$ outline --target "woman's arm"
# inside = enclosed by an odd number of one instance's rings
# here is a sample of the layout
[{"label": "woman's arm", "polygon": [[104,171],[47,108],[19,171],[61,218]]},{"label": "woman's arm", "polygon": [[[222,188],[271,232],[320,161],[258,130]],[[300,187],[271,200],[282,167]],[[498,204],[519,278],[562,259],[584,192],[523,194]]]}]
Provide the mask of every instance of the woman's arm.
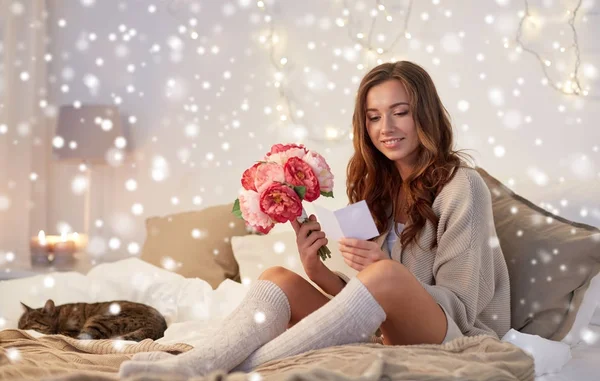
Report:
[{"label": "woman's arm", "polygon": [[[498,270],[501,266],[496,261],[494,251],[500,249],[494,247],[493,243],[496,236],[493,221],[490,191],[480,177],[468,174],[464,178],[456,180],[461,182],[447,192],[441,206],[442,213],[439,226],[446,226],[445,230],[438,238],[437,254],[433,265],[434,285],[423,284],[424,287],[437,302],[443,306],[446,310],[461,327],[472,327],[478,315],[494,296],[495,277],[503,275]],[[504,310],[501,315],[508,314]]]}]

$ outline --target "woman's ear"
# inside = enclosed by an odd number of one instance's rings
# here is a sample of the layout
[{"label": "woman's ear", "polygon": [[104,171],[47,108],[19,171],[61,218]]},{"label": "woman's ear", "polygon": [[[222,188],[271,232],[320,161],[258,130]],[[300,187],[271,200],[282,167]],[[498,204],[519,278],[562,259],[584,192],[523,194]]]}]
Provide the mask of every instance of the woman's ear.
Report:
[{"label": "woman's ear", "polygon": [[20,302],[20,303],[24,309],[26,311],[24,312],[28,312],[34,309],[32,309],[32,308],[26,305],[22,302]]},{"label": "woman's ear", "polygon": [[43,311],[47,314],[48,314],[52,315],[55,311],[55,305],[52,299],[48,299],[44,306]]}]

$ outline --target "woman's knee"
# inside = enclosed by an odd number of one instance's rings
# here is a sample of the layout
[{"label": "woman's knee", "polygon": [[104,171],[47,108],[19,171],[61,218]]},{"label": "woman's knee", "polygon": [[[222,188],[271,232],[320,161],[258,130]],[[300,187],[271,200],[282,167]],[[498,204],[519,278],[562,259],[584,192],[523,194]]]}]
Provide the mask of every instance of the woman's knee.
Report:
[{"label": "woman's knee", "polygon": [[261,280],[279,281],[292,280],[296,280],[301,277],[294,272],[284,267],[280,266],[274,266],[268,268],[262,272],[258,279]]},{"label": "woman's knee", "polygon": [[392,290],[396,293],[399,292],[402,287],[398,287],[400,283],[401,285],[407,284],[403,281],[411,275],[409,270],[399,262],[389,259],[385,259],[376,262],[368,266],[359,273],[356,277],[371,291],[386,292],[386,290]]},{"label": "woman's knee", "polygon": [[373,263],[362,270],[357,276],[362,280],[370,279],[377,280],[381,282],[386,282],[395,280],[408,274],[408,269],[400,263],[391,259],[384,259]]}]

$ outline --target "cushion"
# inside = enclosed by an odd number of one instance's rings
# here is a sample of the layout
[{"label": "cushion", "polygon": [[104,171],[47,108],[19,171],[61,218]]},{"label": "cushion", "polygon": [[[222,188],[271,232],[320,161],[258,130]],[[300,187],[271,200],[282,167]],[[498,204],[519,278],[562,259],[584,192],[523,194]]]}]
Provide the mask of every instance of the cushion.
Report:
[{"label": "cushion", "polygon": [[[277,232],[272,231],[266,235],[249,235],[233,237],[231,241],[234,255],[239,265],[242,282],[247,284],[257,280],[261,273],[269,267],[278,266],[284,267],[300,275],[307,280],[312,283],[306,274],[301,263],[296,243],[296,236],[293,230]],[[324,262],[327,267],[333,271],[340,271],[346,274],[356,274],[356,271],[347,266],[344,261],[342,256],[337,247],[337,242],[331,242],[327,245],[331,251],[331,257]]]},{"label": "cushion", "polygon": [[232,251],[230,240],[231,236],[240,236],[247,233],[244,221],[235,217],[231,212],[233,204],[213,206],[197,211],[175,214],[162,217],[151,217],[146,220],[146,227],[147,237],[142,249],[141,258],[150,263],[170,270],[189,278],[197,277],[206,281],[215,289],[224,280],[228,278],[239,282],[239,268]]},{"label": "cushion", "polygon": [[585,294],[589,287],[592,279],[600,272],[600,230],[592,226],[571,221],[548,212],[515,193],[481,168],[477,168],[491,192],[494,221],[499,241],[507,263],[511,285],[511,327],[523,333],[534,334],[552,340],[563,340],[571,330]]}]

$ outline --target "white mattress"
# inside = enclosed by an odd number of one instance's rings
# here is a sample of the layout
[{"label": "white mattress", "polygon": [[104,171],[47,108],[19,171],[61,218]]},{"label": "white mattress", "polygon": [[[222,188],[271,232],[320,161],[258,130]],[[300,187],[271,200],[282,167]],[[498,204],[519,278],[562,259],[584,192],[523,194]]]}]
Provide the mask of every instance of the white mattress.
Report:
[{"label": "white mattress", "polygon": [[[164,343],[186,343],[195,346],[208,335],[215,334],[221,320],[235,309],[247,293],[248,286],[227,280],[221,284],[217,290],[213,290],[208,283],[199,279],[188,279],[134,258],[100,265],[93,269],[86,275],[75,273],[56,273],[0,282],[0,328],[16,328],[18,319],[22,311],[19,302],[21,301],[33,307],[41,307],[48,298],[53,298],[57,304],[76,302],[92,302],[123,299],[148,304],[158,309],[165,317],[169,326],[164,337],[157,341]],[[557,373],[538,376],[535,381],[600,381],[600,325],[590,325],[591,336],[595,339],[592,344],[581,343],[571,349],[572,359]],[[568,345],[518,333],[521,348],[536,348],[533,354],[537,364],[553,365],[560,366],[560,362],[547,353],[555,352],[557,345],[566,346],[568,356]],[[35,336],[42,336],[32,331],[28,331]]]}]

